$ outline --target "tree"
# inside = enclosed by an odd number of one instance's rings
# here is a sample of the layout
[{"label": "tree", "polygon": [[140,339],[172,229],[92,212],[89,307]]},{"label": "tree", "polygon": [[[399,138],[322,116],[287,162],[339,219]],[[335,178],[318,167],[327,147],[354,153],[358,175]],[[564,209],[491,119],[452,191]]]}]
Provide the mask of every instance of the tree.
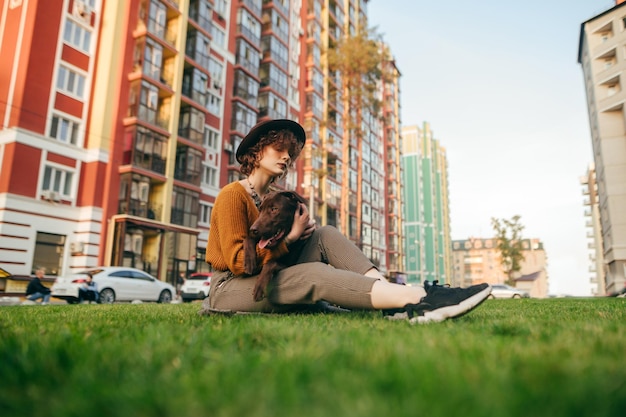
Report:
[{"label": "tree", "polygon": [[507,285],[514,285],[513,275],[521,270],[521,262],[525,259],[522,247],[522,238],[521,234],[524,227],[520,222],[521,216],[515,215],[510,220],[493,218],[491,220],[493,229],[495,233],[497,242],[497,248],[500,252],[502,260],[502,264],[507,275]]},{"label": "tree", "polygon": [[[356,193],[356,219],[355,238],[359,245],[361,240],[362,172],[362,141],[365,133],[362,128],[364,119],[370,115],[375,118],[382,118],[380,95],[381,83],[386,80],[384,62],[389,61],[388,52],[383,47],[379,36],[374,29],[367,31],[359,26],[355,34],[344,37],[337,45],[329,45],[328,52],[328,65],[330,73],[336,73],[341,77],[340,96],[345,106],[340,119],[343,124],[342,163],[342,190],[340,218],[340,230],[349,237],[350,199],[352,192]],[[350,190],[350,167],[355,167],[357,190]],[[355,157],[356,161],[351,160]]]}]

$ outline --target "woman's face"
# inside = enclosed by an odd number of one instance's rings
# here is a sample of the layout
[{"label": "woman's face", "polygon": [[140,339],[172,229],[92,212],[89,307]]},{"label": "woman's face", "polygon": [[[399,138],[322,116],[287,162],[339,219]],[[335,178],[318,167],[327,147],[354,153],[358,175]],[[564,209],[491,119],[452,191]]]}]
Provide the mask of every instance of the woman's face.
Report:
[{"label": "woman's face", "polygon": [[267,171],[270,176],[279,177],[285,173],[291,164],[291,159],[288,150],[277,150],[274,146],[270,145],[264,148],[261,152],[261,158],[259,161],[259,168]]}]

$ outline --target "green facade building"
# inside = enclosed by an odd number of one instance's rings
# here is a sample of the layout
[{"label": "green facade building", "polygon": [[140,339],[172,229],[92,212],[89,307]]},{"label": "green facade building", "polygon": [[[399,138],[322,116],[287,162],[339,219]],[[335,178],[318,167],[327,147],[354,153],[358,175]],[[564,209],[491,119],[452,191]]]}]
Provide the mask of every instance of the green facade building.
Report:
[{"label": "green facade building", "polygon": [[439,280],[440,284],[449,283],[451,278],[451,248],[447,166],[446,151],[434,137],[429,125],[426,121],[421,128],[417,126],[408,126],[403,128],[403,175],[405,258],[405,269],[408,283],[422,283],[426,280]]}]

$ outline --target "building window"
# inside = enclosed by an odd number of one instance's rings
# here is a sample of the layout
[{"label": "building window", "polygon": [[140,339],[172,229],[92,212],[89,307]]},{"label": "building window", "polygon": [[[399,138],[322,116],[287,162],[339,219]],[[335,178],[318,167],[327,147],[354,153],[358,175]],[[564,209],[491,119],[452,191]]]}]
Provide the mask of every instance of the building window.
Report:
[{"label": "building window", "polygon": [[144,127],[137,125],[135,128],[126,132],[126,138],[123,164],[130,164],[162,174],[165,174],[165,167],[166,159],[165,157],[167,145],[167,137],[163,136]]},{"label": "building window", "polygon": [[210,32],[211,28],[212,9],[210,3],[206,0],[191,0],[189,7],[189,17],[194,20],[207,32]]},{"label": "building window", "polygon": [[191,106],[187,106],[182,108],[180,113],[178,135],[190,140],[198,144],[202,144],[204,139],[205,123],[205,113]]},{"label": "building window", "polygon": [[260,55],[258,51],[251,46],[244,38],[238,38],[237,43],[236,62],[247,70],[250,74],[257,74],[259,66],[260,59]]},{"label": "building window", "polygon": [[216,25],[212,25],[211,28],[211,35],[213,42],[213,44],[218,46],[224,50],[225,46],[226,36],[224,31]]},{"label": "building window", "polygon": [[240,33],[242,34],[254,44],[258,44],[260,41],[261,29],[261,25],[259,21],[254,17],[245,9],[239,9],[237,17],[237,22]]},{"label": "building window", "polygon": [[224,66],[220,62],[213,58],[209,58],[209,64],[208,71],[209,71],[212,83],[215,88],[221,88],[221,84],[223,77],[222,75]]},{"label": "building window", "polygon": [[248,75],[243,71],[239,70],[235,70],[235,81],[234,92],[235,96],[243,99],[250,105],[256,107],[257,103],[257,95],[259,87],[259,83],[255,79]]},{"label": "building window", "polygon": [[148,31],[153,34],[162,39],[164,39],[166,26],[166,6],[158,1],[151,1],[149,8],[148,27]]},{"label": "building window", "polygon": [[75,96],[82,99],[84,94],[85,80],[84,76],[62,65],[59,68],[56,85],[58,90],[64,93]]},{"label": "building window", "polygon": [[42,187],[42,191],[47,191],[56,193],[61,197],[65,199],[71,199],[72,195],[74,172],[49,165],[46,165],[44,169],[44,174]]},{"label": "building window", "polygon": [[212,211],[213,205],[201,202],[200,205],[200,209],[199,224],[209,225],[210,223],[210,219]]},{"label": "building window", "polygon": [[147,37],[144,52],[143,72],[148,76],[155,80],[160,80],[161,78],[162,49],[162,46]]},{"label": "building window", "polygon": [[186,146],[178,146],[176,152],[176,161],[174,177],[175,179],[187,182],[194,185],[199,186],[201,178],[200,178],[202,163],[202,152],[194,148]]},{"label": "building window", "polygon": [[66,236],[42,232],[37,232],[34,251],[32,267],[34,271],[39,268],[44,268],[46,275],[58,276],[62,270],[64,254],[64,249],[66,240]]},{"label": "building window", "polygon": [[210,54],[210,40],[203,33],[191,28],[188,31],[186,45],[186,55],[190,57],[194,60],[204,69],[208,71],[209,70]]},{"label": "building window", "polygon": [[202,185],[208,187],[217,188],[218,180],[218,172],[217,168],[210,166],[203,165],[203,172]]},{"label": "building window", "polygon": [[215,0],[214,5],[215,3],[215,11],[221,18],[225,18],[228,8],[229,4],[229,0]]},{"label": "building window", "polygon": [[204,137],[203,146],[208,150],[219,151],[219,132],[214,130],[210,128],[206,128]]},{"label": "building window", "polygon": [[233,102],[233,116],[231,122],[231,128],[239,132],[246,133],[256,124],[257,118],[256,112],[238,102]]},{"label": "building window", "polygon": [[68,143],[68,144],[77,145],[78,132],[80,127],[79,123],[61,116],[57,115],[53,115],[49,134],[51,138],[54,138],[61,142]]},{"label": "building window", "polygon": [[65,23],[64,31],[63,35],[63,39],[65,43],[79,50],[88,54],[90,52],[91,36],[91,31],[87,30],[73,21],[68,19]]},{"label": "building window", "polygon": [[193,228],[197,227],[199,211],[199,193],[179,187],[175,186],[173,190],[173,194],[171,214],[171,223]]},{"label": "building window", "polygon": [[209,112],[210,113],[220,117],[221,113],[221,99],[216,95],[210,92],[208,94],[208,98],[206,107]]}]

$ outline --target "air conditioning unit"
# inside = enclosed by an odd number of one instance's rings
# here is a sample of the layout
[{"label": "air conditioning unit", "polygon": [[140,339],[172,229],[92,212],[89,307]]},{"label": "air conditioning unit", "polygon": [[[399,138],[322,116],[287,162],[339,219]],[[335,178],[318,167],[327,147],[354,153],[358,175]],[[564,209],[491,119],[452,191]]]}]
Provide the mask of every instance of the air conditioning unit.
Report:
[{"label": "air conditioning unit", "polygon": [[221,79],[217,79],[217,78],[213,80],[213,87],[216,89],[221,89],[222,87],[222,83]]},{"label": "air conditioning unit", "polygon": [[70,253],[73,255],[78,254],[82,254],[84,251],[84,243],[82,242],[70,242],[70,247],[69,245]]},{"label": "air conditioning unit", "polygon": [[84,23],[89,24],[91,23],[91,15],[92,11],[90,7],[84,1],[80,0],[74,0],[72,13],[74,17],[83,21]]},{"label": "air conditioning unit", "polygon": [[61,200],[59,193],[55,191],[51,190],[43,190],[42,192],[42,196],[45,200],[57,202]]},{"label": "air conditioning unit", "polygon": [[232,143],[228,142],[227,142],[225,143],[224,144],[224,150],[228,151],[229,152],[233,152],[233,147]]}]

